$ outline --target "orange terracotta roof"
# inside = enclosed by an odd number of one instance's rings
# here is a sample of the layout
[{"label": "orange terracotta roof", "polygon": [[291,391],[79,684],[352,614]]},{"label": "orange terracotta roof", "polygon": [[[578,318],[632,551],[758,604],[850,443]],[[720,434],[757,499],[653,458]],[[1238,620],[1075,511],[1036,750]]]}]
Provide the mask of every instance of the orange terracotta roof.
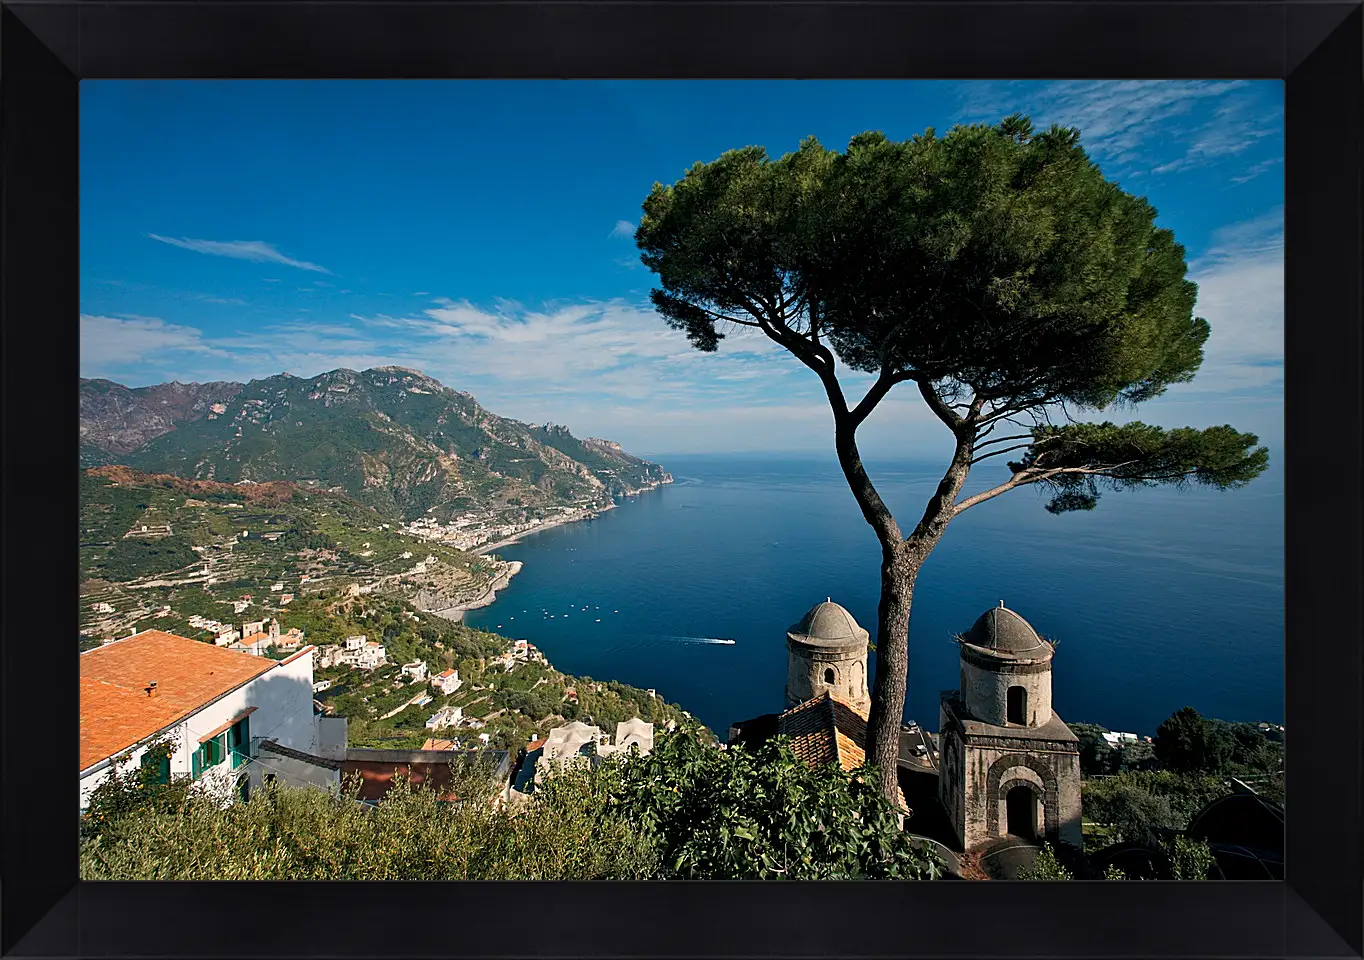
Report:
[{"label": "orange terracotta roof", "polygon": [[257,707],[253,706],[241,712],[232,718],[206,734],[199,737],[198,742],[203,743],[225,732],[237,723],[257,710]]},{"label": "orange terracotta roof", "polygon": [[541,748],[547,743],[547,738],[542,738],[527,743],[526,748],[527,754]]},{"label": "orange terracotta roof", "polygon": [[[81,771],[136,744],[276,666],[275,662],[242,652],[234,651],[153,629],[88,651],[80,656],[80,767]],[[146,689],[151,681],[157,682],[156,696],[149,696]]]},{"label": "orange terracotta roof", "polygon": [[445,739],[428,738],[421,748],[422,750],[437,751],[449,751],[459,749],[453,740]]},{"label": "orange terracotta roof", "polygon": [[[850,703],[828,692],[820,696],[803,702],[779,715],[777,719],[777,734],[788,738],[791,748],[797,757],[813,767],[836,762],[845,771],[852,771],[866,763],[865,749],[867,717]],[[897,788],[900,804],[905,812],[909,810],[902,791]]]},{"label": "orange terracotta roof", "polygon": [[269,634],[264,632],[257,632],[245,637],[239,642],[243,645],[248,646],[253,646],[259,643],[269,640]]}]

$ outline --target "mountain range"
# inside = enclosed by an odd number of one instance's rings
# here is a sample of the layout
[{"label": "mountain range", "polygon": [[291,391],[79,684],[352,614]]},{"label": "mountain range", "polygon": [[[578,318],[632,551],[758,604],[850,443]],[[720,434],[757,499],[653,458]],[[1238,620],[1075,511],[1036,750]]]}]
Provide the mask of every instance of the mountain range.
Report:
[{"label": "mountain range", "polygon": [[429,515],[443,520],[466,511],[516,512],[571,503],[603,503],[613,496],[631,494],[672,479],[660,465],[626,454],[613,441],[576,437],[564,426],[527,424],[488,412],[468,393],[455,390],[415,370],[388,365],[359,372],[340,368],[309,379],[282,374],[246,383],[162,384],[134,389],[106,380],[80,380],[80,433],[82,466],[118,464],[149,472],[230,483],[288,481],[350,495],[384,513],[406,519]]}]

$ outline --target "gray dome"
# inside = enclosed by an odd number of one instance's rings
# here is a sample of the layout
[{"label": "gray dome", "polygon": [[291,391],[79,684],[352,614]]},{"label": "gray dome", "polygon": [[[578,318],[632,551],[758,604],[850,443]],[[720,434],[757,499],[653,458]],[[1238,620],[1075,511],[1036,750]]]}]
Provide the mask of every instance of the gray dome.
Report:
[{"label": "gray dome", "polygon": [[985,650],[1016,656],[1040,655],[1050,652],[1050,647],[1027,621],[1017,613],[1005,607],[1001,605],[987,610],[961,638],[965,642]]},{"label": "gray dome", "polygon": [[869,633],[859,626],[849,612],[839,604],[826,600],[810,609],[800,622],[792,626],[788,632],[788,637],[799,642],[815,645],[843,646],[868,643]]}]

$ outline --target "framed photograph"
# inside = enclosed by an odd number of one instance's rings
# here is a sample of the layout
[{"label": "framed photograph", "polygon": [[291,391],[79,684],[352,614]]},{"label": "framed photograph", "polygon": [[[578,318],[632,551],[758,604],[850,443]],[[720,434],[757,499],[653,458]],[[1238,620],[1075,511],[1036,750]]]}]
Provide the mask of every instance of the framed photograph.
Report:
[{"label": "framed photograph", "polygon": [[[1364,646],[1361,599],[1361,4],[1074,4],[83,4],[0,4],[3,163],[4,821],[0,951],[7,955],[950,956],[1363,956]],[[78,754],[78,805],[34,775],[34,744]],[[77,550],[56,531],[76,511]],[[56,624],[76,611],[75,650]]]}]

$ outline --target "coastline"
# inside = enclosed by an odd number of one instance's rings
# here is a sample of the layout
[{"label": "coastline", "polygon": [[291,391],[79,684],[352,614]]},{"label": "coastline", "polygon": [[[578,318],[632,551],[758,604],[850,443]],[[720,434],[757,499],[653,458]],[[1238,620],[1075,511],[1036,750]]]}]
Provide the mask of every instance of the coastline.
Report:
[{"label": "coastline", "polygon": [[507,567],[488,585],[483,594],[473,600],[438,610],[426,611],[454,622],[462,622],[465,611],[491,605],[495,600],[497,591],[506,587],[510,581],[522,568],[522,561],[510,561]]},{"label": "coastline", "polygon": [[[504,588],[523,567],[522,561],[510,561],[506,569],[491,582],[482,595],[474,600],[437,610],[426,611],[454,622],[463,622],[464,612],[488,606],[495,601],[497,591]],[[468,552],[472,555],[483,556],[499,548],[518,543],[525,537],[563,525],[593,518],[609,510],[616,509],[620,504],[613,502],[584,513],[557,518],[503,540],[481,546]],[[670,474],[666,479],[652,486],[636,491],[632,496],[658,489],[660,486],[673,482]]]},{"label": "coastline", "polygon": [[583,521],[619,506],[613,502],[595,510],[590,515],[568,516],[557,518],[516,534],[511,537],[492,543],[481,546],[469,552],[473,555],[484,555],[499,548],[519,543],[522,538],[563,525]]}]

